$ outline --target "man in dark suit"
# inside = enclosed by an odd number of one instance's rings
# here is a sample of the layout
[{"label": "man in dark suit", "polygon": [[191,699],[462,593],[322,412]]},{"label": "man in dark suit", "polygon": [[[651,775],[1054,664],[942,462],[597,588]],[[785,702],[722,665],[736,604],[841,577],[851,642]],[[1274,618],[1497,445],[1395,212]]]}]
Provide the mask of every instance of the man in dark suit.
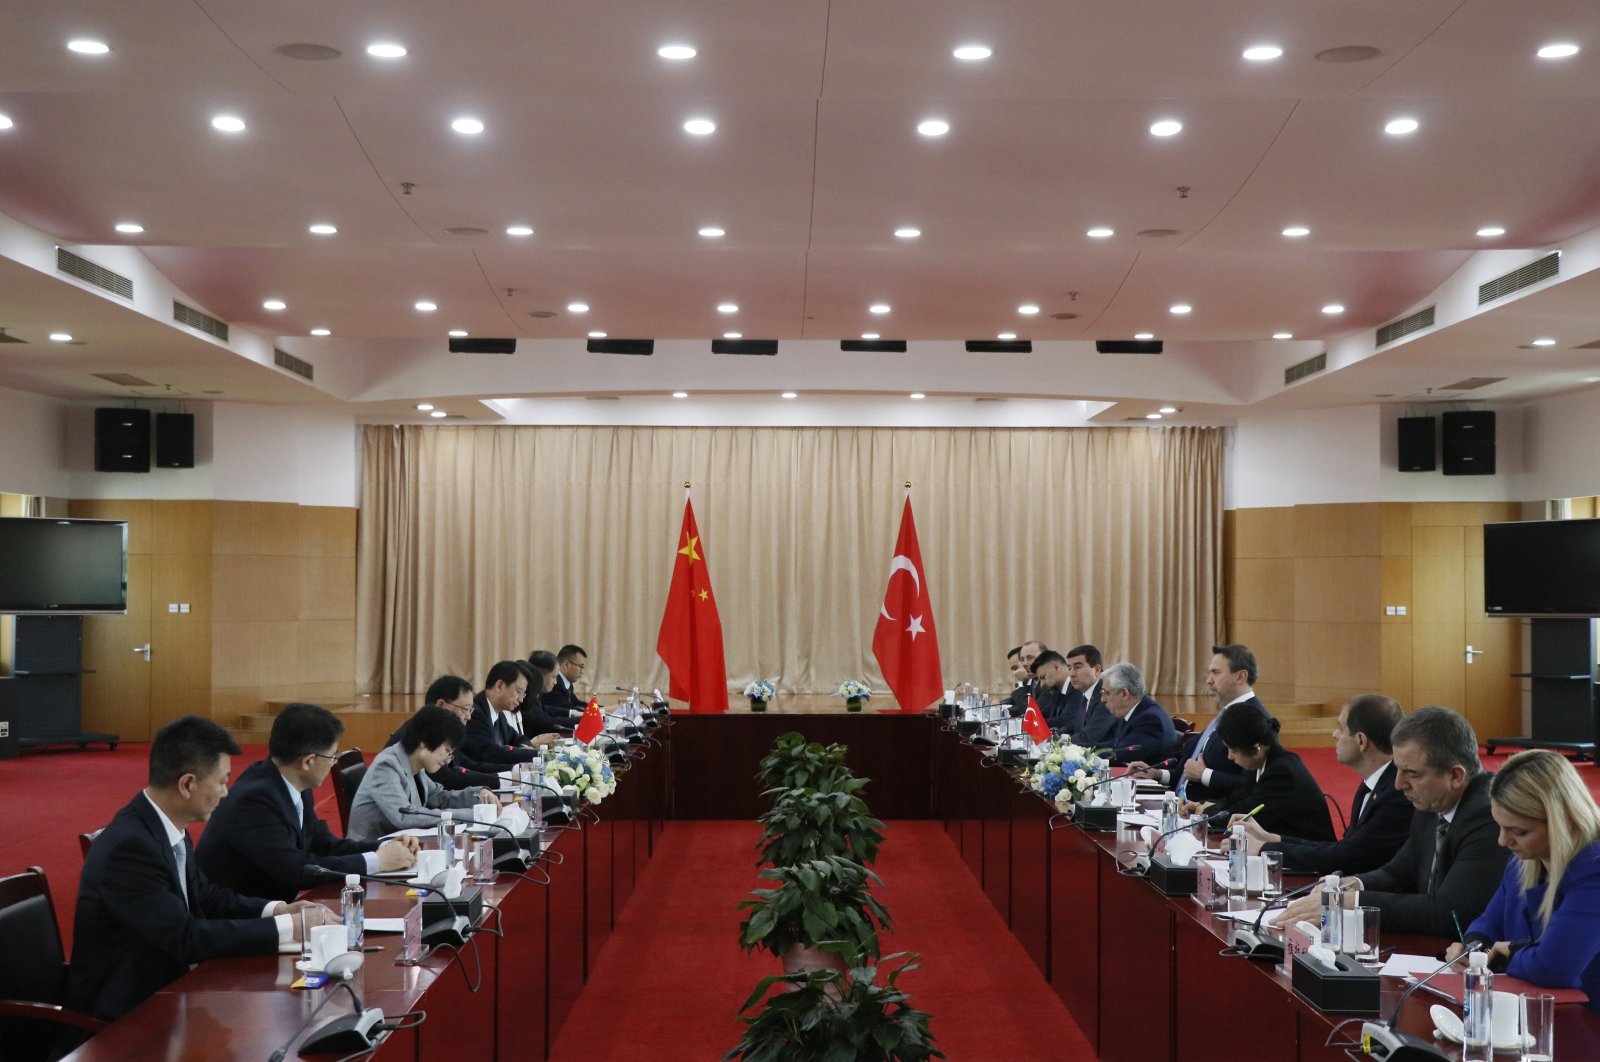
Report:
[{"label": "man in dark suit", "polygon": [[[1498,845],[1498,826],[1490,815],[1489,786],[1492,776],[1480,767],[1477,736],[1465,718],[1444,707],[1422,707],[1404,718],[1392,732],[1395,783],[1416,810],[1407,839],[1393,858],[1374,871],[1344,878],[1346,907],[1377,906],[1387,931],[1452,937],[1484,911],[1503,877],[1508,852]],[[1288,907],[1285,917],[1317,919],[1318,901],[1311,896]]]},{"label": "man in dark suit", "polygon": [[[500,766],[530,761],[540,754],[537,749],[529,745],[521,745],[510,739],[500,714],[520,704],[528,691],[528,676],[522,669],[524,661],[504,660],[493,665],[486,678],[484,689],[475,698],[471,717],[467,723],[462,748],[477,762]],[[554,735],[545,735],[535,739],[533,744],[546,745],[554,742]]]},{"label": "man in dark suit", "polygon": [[1120,721],[1105,708],[1101,681],[1102,667],[1102,655],[1096,646],[1085,644],[1074,647],[1065,653],[1072,693],[1068,694],[1072,722],[1069,728],[1074,744],[1092,748],[1109,744]]},{"label": "man in dark suit", "polygon": [[1357,874],[1378,868],[1390,860],[1408,838],[1414,810],[1406,795],[1394,786],[1396,773],[1392,757],[1392,732],[1404,715],[1399,703],[1381,694],[1360,694],[1343,705],[1334,733],[1336,759],[1363,779],[1353,800],[1346,828],[1341,840],[1321,842],[1267,832],[1254,818],[1245,824],[1252,852],[1282,850],[1287,870],[1319,874],[1345,871]]},{"label": "man in dark suit", "polygon": [[1064,730],[1070,721],[1071,702],[1068,695],[1070,674],[1063,656],[1054,650],[1046,650],[1034,661],[1033,671],[1038,687],[1035,699],[1046,723],[1053,730]]},{"label": "man in dark suit", "polygon": [[546,714],[554,718],[559,718],[559,713],[566,712],[571,719],[579,718],[585,704],[575,691],[575,682],[583,676],[587,663],[587,655],[584,649],[574,644],[563,645],[556,655],[555,686],[540,698]]},{"label": "man in dark suit", "polygon": [[1111,737],[1111,764],[1125,765],[1131,762],[1160,762],[1172,754],[1177,748],[1176,732],[1170,714],[1148,694],[1141,672],[1131,663],[1119,662],[1106,669],[1100,679],[1105,709],[1119,722]]},{"label": "man in dark suit", "polygon": [[[459,747],[450,761],[427,776],[447,791],[474,788],[497,789],[501,784],[498,771],[503,765],[480,763]],[[464,725],[470,721],[475,701],[473,686],[465,679],[451,674],[435,679],[426,692],[424,706],[433,705],[447,709],[454,713]],[[400,743],[412,719],[408,719],[385,740],[384,748]]]},{"label": "man in dark suit", "polygon": [[269,735],[269,757],[248,766],[212,814],[196,850],[200,869],[215,883],[236,892],[288,901],[322,881],[321,876],[303,871],[308,862],[342,873],[374,874],[413,866],[418,842],[412,837],[397,838],[382,845],[336,838],[315,812],[315,790],[328,776],[338,756],[338,739],[345,729],[339,719],[321,706],[298,703],[286,706],[275,718]]},{"label": "man in dark suit", "polygon": [[[567,698],[576,696],[570,690],[558,699],[555,695],[558,663],[555,654],[547,650],[533,650],[528,657],[528,663],[534,668],[534,676],[522,708],[523,718],[529,718],[536,713],[552,731],[571,732],[581,714],[581,708],[566,706]],[[555,704],[557,699],[561,701],[560,705]]]},{"label": "man in dark suit", "polygon": [[1019,685],[1009,695],[1011,717],[1018,718],[1025,714],[1029,696],[1037,698],[1041,685],[1035,673],[1035,666],[1038,659],[1043,653],[1049,651],[1041,640],[1032,639],[1023,643],[1018,650],[1018,662],[1020,666],[1021,674]]},{"label": "man in dark suit", "polygon": [[1257,660],[1244,644],[1213,646],[1205,683],[1217,701],[1217,713],[1200,733],[1185,739],[1180,746],[1181,769],[1140,769],[1137,777],[1154,779],[1169,787],[1179,789],[1184,799],[1200,803],[1226,803],[1246,782],[1246,772],[1227,755],[1227,747],[1216,730],[1223,711],[1235,704],[1247,704],[1271,720],[1271,715],[1252,690],[1258,675]]},{"label": "man in dark suit", "polygon": [[238,894],[214,884],[198,869],[186,829],[193,822],[204,822],[226,794],[231,758],[241,750],[226,731],[212,721],[188,715],[162,727],[151,742],[148,787],[130,801],[96,839],[86,858],[78,889],[69,977],[70,1005],[108,1020],[117,1018],[203,960],[221,956],[276,953],[280,944],[299,940],[302,909],[309,924],[337,924],[337,914],[320,905],[302,901],[291,904]]}]

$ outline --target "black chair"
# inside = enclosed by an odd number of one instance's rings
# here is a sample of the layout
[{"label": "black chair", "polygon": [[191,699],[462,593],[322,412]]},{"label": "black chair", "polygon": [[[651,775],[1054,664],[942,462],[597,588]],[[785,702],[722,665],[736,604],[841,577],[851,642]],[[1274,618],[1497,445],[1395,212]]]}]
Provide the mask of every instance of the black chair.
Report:
[{"label": "black chair", "polygon": [[1340,824],[1340,836],[1342,837],[1348,829],[1345,813],[1343,809],[1334,798],[1331,794],[1324,792],[1324,796],[1331,807],[1333,812],[1337,817]]},{"label": "black chair", "polygon": [[1194,727],[1192,722],[1183,718],[1174,717],[1172,721],[1175,730],[1181,738],[1194,732]]},{"label": "black chair", "polygon": [[335,795],[341,822],[341,833],[347,836],[349,816],[354,797],[367,770],[363,752],[358,748],[353,748],[340,754],[332,772]]},{"label": "black chair", "polygon": [[67,991],[67,967],[56,917],[44,871],[35,865],[24,872],[0,878],[0,940],[5,941],[4,957],[0,964],[0,1039],[7,1062],[56,1059],[108,1023],[65,1006]]}]

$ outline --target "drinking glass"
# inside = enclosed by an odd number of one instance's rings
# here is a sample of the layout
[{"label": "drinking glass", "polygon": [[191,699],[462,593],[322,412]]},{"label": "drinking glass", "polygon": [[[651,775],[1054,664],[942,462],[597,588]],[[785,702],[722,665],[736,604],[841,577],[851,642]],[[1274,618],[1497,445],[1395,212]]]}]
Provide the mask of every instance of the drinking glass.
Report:
[{"label": "drinking glass", "polygon": [[1520,997],[1520,1028],[1522,1044],[1521,1062],[1551,1062],[1553,1055],[1554,996],[1550,994],[1525,994]]},{"label": "drinking glass", "polygon": [[1284,853],[1280,851],[1270,851],[1262,853],[1265,868],[1262,898],[1269,901],[1278,897],[1282,894],[1282,883],[1284,859]]},{"label": "drinking glass", "polygon": [[1365,964],[1377,962],[1380,951],[1380,933],[1381,911],[1375,907],[1365,906],[1345,912],[1343,930],[1340,950],[1355,957],[1357,961]]}]

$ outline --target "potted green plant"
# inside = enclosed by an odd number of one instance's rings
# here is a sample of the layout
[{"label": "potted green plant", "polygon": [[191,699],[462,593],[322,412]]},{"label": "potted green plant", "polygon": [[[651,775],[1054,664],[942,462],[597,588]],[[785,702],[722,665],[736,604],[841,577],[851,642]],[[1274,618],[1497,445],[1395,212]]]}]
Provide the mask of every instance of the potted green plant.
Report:
[{"label": "potted green plant", "polygon": [[825,746],[808,741],[799,732],[787,732],[777,739],[771,752],[760,761],[757,777],[759,782],[768,789],[823,788],[853,776],[845,765],[846,747],[838,744]]},{"label": "potted green plant", "polygon": [[[887,971],[883,984],[878,983],[876,966],[867,965],[846,970],[826,969],[764,977],[739,1012],[746,1027],[741,1041],[723,1057],[751,1062],[910,1062],[947,1057],[936,1048],[928,1024],[930,1015],[913,1007],[908,996],[896,985],[900,974],[919,968],[912,953],[895,953],[884,961],[902,960],[897,968]],[[786,984],[790,991],[768,994],[779,982]],[[763,1006],[746,1016],[764,1000]]]},{"label": "potted green plant", "polygon": [[772,807],[757,819],[763,829],[756,846],[762,865],[787,866],[830,856],[841,856],[865,864],[873,863],[883,840],[884,823],[871,815],[867,804],[858,794],[868,780],[849,777],[830,781],[824,789],[793,788],[768,790],[767,794],[773,801]]},{"label": "potted green plant", "polygon": [[845,964],[880,955],[878,933],[891,925],[887,911],[870,892],[871,883],[882,883],[872,871],[845,856],[833,855],[785,866],[770,867],[760,872],[760,877],[777,883],[777,888],[753,890],[753,898],[739,903],[738,908],[750,912],[740,926],[740,945],[746,952],[763,948],[784,961],[786,973],[815,967],[843,969]]}]

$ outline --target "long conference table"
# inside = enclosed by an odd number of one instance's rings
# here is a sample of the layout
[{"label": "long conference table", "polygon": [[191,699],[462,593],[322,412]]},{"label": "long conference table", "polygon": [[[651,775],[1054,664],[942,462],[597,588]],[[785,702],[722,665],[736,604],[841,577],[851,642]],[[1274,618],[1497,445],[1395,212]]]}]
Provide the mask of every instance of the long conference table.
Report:
[{"label": "long conference table", "polygon": [[[753,818],[760,810],[755,765],[779,734],[796,729],[812,740],[845,743],[852,770],[873,780],[865,794],[879,818],[938,818],[985,894],[1096,1050],[1107,1062],[1184,1062],[1247,1057],[1271,1060],[1347,1059],[1344,1049],[1324,1046],[1342,1016],[1322,1013],[1295,992],[1279,968],[1226,954],[1229,924],[1187,897],[1166,897],[1145,879],[1120,873],[1117,854],[1139,844],[1131,833],[1093,832],[1066,821],[1047,800],[1023,788],[1016,776],[932,716],[886,714],[680,716],[654,734],[661,741],[619,778],[618,790],[580,830],[559,831],[549,845],[548,885],[504,876],[484,893],[495,913],[463,953],[436,952],[420,966],[397,967],[398,937],[369,935],[384,951],[371,954],[352,984],[366,1007],[381,1007],[387,1018],[422,1009],[429,1015],[419,1026],[390,1033],[373,1056],[384,1060],[546,1058],[668,818]],[[143,1003],[69,1057],[96,1060],[263,1058],[292,1034],[330,990],[292,991],[294,955],[208,960]],[[1600,1015],[1571,1006],[1557,1008],[1557,1059],[1600,1058]],[[369,886],[368,910],[375,916],[398,916],[411,902],[402,887]],[[1429,1005],[1437,999],[1418,992],[1405,1006],[1401,1026],[1430,1037]],[[1383,945],[1422,955],[1443,951],[1445,939],[1384,934]],[[312,1027],[350,1010],[342,991]],[[1386,1007],[1399,996],[1401,982],[1385,980]],[[333,887],[311,894],[337,901]]]}]

